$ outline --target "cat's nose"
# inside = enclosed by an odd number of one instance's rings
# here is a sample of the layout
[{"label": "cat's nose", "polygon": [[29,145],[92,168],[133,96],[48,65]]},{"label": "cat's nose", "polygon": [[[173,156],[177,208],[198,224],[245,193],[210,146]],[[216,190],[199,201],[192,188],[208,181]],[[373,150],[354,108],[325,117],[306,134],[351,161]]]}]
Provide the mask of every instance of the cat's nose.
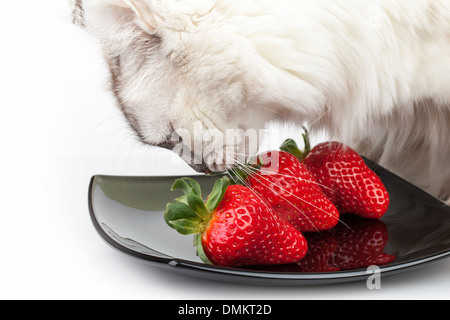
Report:
[{"label": "cat's nose", "polygon": [[172,150],[179,144],[183,142],[183,138],[173,133],[171,135],[167,137],[167,139],[163,142],[157,145],[159,147],[166,149]]},{"label": "cat's nose", "polygon": [[197,172],[202,173],[208,174],[212,173],[212,172],[205,163],[199,164],[192,164],[192,163],[188,165]]},{"label": "cat's nose", "polygon": [[176,145],[180,143],[179,141],[174,141],[168,140],[164,142],[157,145],[158,147],[166,149],[172,150],[174,149]]},{"label": "cat's nose", "polygon": [[[181,154],[180,156],[187,162],[189,166],[197,172],[202,173],[209,174],[212,172],[210,169],[204,162],[200,163],[196,163],[195,159],[197,159],[195,155],[193,153],[189,154]],[[170,139],[167,140],[155,146],[166,149],[173,151],[176,146],[182,142],[181,136],[178,141]]]}]

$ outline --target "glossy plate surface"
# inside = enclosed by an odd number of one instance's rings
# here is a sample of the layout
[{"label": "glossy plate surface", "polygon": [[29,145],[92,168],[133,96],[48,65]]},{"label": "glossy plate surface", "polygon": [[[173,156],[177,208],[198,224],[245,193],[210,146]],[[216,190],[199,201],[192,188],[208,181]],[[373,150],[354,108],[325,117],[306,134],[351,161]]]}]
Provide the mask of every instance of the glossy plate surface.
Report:
[{"label": "glossy plate surface", "polygon": [[[177,177],[138,177],[94,176],[91,181],[89,191],[89,204],[91,219],[100,236],[109,244],[124,253],[149,263],[189,275],[224,281],[244,283],[286,285],[322,284],[364,280],[368,277],[367,268],[372,265],[379,265],[382,276],[388,275],[413,269],[450,256],[450,208],[438,200],[374,163],[366,160],[368,164],[382,179],[390,195],[391,203],[388,213],[380,220],[376,221],[356,218],[351,215],[342,216],[342,222],[334,230],[317,234],[306,234],[310,248],[308,255],[299,264],[280,266],[260,266],[240,268],[227,268],[203,264],[196,254],[189,236],[183,236],[167,226],[163,218],[163,212],[167,203],[181,194],[169,190]],[[210,191],[217,177],[195,176],[205,193]]]}]

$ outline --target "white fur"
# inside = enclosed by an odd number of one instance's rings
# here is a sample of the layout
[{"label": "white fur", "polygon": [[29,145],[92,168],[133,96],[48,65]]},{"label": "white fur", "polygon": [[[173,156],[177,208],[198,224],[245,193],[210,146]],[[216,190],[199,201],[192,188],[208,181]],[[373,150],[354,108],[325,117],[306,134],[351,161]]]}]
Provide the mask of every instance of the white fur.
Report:
[{"label": "white fur", "polygon": [[[102,40],[108,57],[120,55],[128,67],[123,69],[123,79],[118,96],[138,120],[140,133],[146,143],[160,144],[170,131],[169,126],[193,130],[193,123],[199,119],[207,129],[252,128],[273,118],[306,120],[313,130],[326,128],[332,137],[348,144],[441,199],[450,199],[450,1],[445,0],[213,0],[86,0],[84,6],[87,27]],[[157,34],[162,40],[158,47],[147,48],[148,59],[144,63],[135,57],[143,52],[132,46],[151,34]],[[227,155],[210,153],[211,162],[224,157],[235,157],[236,146],[227,146]],[[263,120],[256,125],[245,113],[259,115]]]}]

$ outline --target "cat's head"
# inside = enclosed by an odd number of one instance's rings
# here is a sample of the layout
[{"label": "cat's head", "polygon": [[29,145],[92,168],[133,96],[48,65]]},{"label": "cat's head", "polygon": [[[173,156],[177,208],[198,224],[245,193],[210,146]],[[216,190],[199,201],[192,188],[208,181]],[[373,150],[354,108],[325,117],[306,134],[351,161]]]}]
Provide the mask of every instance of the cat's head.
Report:
[{"label": "cat's head", "polygon": [[[246,14],[236,14],[235,1],[197,0],[78,0],[76,12],[80,23],[101,41],[111,71],[113,90],[126,117],[142,141],[150,145],[172,148],[182,146],[184,159],[198,170],[222,171],[234,163],[234,159],[249,153],[248,136],[244,133],[249,129],[261,129],[266,121],[274,117],[283,104],[277,99],[284,94],[279,87],[286,83],[286,77],[279,76],[280,71],[261,55],[257,46],[250,39],[258,42],[258,22],[253,26]],[[234,131],[234,137],[230,139],[230,133]],[[253,140],[255,135],[249,134]]]}]

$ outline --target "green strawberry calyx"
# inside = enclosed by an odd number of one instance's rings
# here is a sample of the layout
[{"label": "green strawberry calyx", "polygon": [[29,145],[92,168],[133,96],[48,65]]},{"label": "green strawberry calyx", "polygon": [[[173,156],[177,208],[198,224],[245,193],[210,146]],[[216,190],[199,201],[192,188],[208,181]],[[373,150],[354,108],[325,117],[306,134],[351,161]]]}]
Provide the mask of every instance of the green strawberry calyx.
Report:
[{"label": "green strawberry calyx", "polygon": [[305,132],[302,135],[304,143],[304,149],[305,150],[301,151],[294,139],[286,139],[280,147],[280,150],[283,151],[287,152],[293,155],[301,161],[303,161],[308,155],[311,151],[311,147],[309,134],[308,130],[304,127],[303,128]]},{"label": "green strawberry calyx", "polygon": [[187,178],[177,179],[172,186],[172,191],[177,190],[183,191],[184,195],[167,204],[164,214],[164,219],[169,226],[178,232],[183,235],[189,235],[194,234],[194,244],[197,248],[197,254],[204,263],[212,264],[204,253],[201,241],[202,235],[208,227],[213,214],[223,199],[230,182],[228,178],[225,177],[217,180],[211,192],[206,201],[202,199],[201,187],[197,181],[191,178]]},{"label": "green strawberry calyx", "polygon": [[236,185],[241,185],[245,186],[247,178],[251,176],[260,170],[264,166],[263,162],[259,156],[255,158],[248,162],[240,164],[237,166],[231,169],[227,172],[228,175],[231,179],[231,184]]}]

